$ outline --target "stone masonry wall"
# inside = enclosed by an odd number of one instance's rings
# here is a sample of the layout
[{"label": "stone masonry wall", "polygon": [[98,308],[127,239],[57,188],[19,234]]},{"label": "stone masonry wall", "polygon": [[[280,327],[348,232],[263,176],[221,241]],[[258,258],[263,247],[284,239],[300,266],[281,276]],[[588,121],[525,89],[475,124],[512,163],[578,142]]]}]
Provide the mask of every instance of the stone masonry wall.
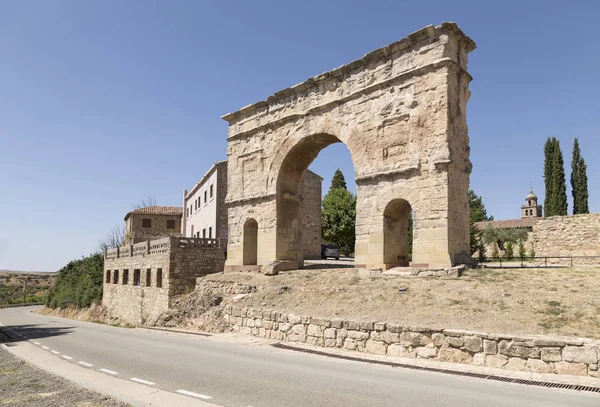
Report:
[{"label": "stone masonry wall", "polygon": [[[133,244],[153,239],[170,236],[181,236],[181,223],[182,217],[177,215],[140,214],[131,214],[126,222],[126,234],[124,244]],[[142,227],[142,219],[151,219],[151,228],[146,228]],[[174,221],[175,227],[167,230],[167,223],[168,219]]]},{"label": "stone masonry wall", "polygon": [[[105,254],[103,284],[103,305],[107,307],[110,315],[133,325],[152,323],[168,308],[174,296],[188,293],[195,289],[196,278],[208,274],[222,271],[224,266],[224,254],[218,239],[200,239],[169,237],[108,250]],[[135,280],[136,270],[139,270],[139,286]],[[158,280],[159,268],[162,272],[161,285]],[[124,280],[125,269],[128,275],[127,281]],[[146,280],[149,272],[150,281]]]},{"label": "stone masonry wall", "polygon": [[303,201],[303,221],[302,238],[304,259],[320,259],[321,255],[321,239],[322,214],[321,208],[322,186],[322,178],[311,171],[307,170],[304,176],[303,189],[302,193]]},{"label": "stone masonry wall", "polygon": [[246,334],[283,341],[303,343],[328,348],[340,348],[367,353],[400,357],[430,359],[446,362],[470,364],[510,370],[588,376],[600,378],[598,367],[600,348],[600,341],[577,338],[560,338],[537,336],[519,336],[492,334],[450,329],[436,329],[379,322],[360,322],[348,320],[320,318],[283,313],[267,310],[226,306],[225,318],[233,330]]},{"label": "stone masonry wall", "polygon": [[[533,226],[533,240],[536,253],[536,257],[551,256],[600,256],[600,213],[593,214],[552,217],[538,222]],[[577,259],[576,264],[582,264],[586,263],[595,264],[600,264],[600,257],[593,259]]]}]

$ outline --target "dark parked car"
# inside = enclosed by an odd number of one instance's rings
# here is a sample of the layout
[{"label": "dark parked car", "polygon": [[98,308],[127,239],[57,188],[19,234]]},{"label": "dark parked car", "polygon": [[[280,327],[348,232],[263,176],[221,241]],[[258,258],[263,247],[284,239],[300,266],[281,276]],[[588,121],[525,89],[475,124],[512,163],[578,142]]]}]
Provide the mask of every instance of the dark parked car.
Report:
[{"label": "dark parked car", "polygon": [[321,247],[321,258],[324,259],[331,257],[336,258],[334,259],[339,260],[340,255],[339,254],[339,249],[337,245],[331,244],[322,244]]}]

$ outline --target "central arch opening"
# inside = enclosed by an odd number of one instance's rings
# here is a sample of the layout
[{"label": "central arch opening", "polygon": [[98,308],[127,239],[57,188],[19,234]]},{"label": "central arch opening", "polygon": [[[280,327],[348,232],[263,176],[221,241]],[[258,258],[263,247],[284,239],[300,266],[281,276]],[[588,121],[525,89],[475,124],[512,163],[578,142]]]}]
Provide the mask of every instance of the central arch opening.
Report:
[{"label": "central arch opening", "polygon": [[[343,143],[338,137],[325,133],[321,133],[303,138],[288,153],[283,161],[277,180],[277,260],[287,260],[293,262],[296,268],[303,268],[305,259],[309,259],[312,267],[313,263],[320,264],[322,253],[322,244],[337,245],[336,241],[324,241],[321,236],[314,236],[314,224],[318,222],[319,230],[322,222],[320,200],[329,190],[331,179],[337,165],[345,163],[346,176],[354,177],[354,167],[348,172],[348,162],[353,163],[349,151],[340,145],[323,153],[323,159],[317,160],[316,166],[311,166],[321,151],[333,144]],[[310,181],[315,179],[315,173],[324,180],[319,186],[322,193],[315,209],[313,193],[315,189]],[[348,246],[354,247],[354,217],[352,217],[352,243]],[[331,263],[335,257],[340,257],[335,255],[329,258]],[[340,254],[347,254],[347,249]],[[344,154],[350,158],[345,160]],[[312,247],[316,244],[316,252]],[[310,165],[312,171],[307,171]],[[352,193],[352,200],[356,199]],[[351,194],[350,190],[345,193]]]},{"label": "central arch opening", "polygon": [[383,260],[386,268],[401,267],[408,267],[410,264],[412,238],[411,234],[412,230],[412,208],[408,201],[401,199],[394,199],[387,204],[383,214],[384,248]]}]

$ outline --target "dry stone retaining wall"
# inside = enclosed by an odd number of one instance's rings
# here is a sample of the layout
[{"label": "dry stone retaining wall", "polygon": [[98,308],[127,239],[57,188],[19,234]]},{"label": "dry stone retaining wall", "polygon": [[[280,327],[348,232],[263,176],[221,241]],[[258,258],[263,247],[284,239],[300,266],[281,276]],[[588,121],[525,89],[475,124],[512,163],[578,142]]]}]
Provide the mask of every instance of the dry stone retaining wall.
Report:
[{"label": "dry stone retaining wall", "polygon": [[510,370],[588,376],[600,378],[599,364],[600,341],[596,340],[537,336],[520,336],[480,333],[463,330],[441,329],[393,324],[381,322],[362,322],[339,319],[330,319],[288,314],[267,310],[225,306],[225,318],[233,331],[282,341],[303,343],[328,348],[339,348],[374,354],[413,358],[432,359],[438,361],[469,364]]}]

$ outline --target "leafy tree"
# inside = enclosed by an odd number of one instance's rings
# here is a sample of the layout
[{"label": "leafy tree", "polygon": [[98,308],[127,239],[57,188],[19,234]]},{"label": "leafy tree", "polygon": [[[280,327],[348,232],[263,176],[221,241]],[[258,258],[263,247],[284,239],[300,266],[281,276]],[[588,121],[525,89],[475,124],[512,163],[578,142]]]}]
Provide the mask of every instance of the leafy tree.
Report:
[{"label": "leafy tree", "polygon": [[102,296],[103,272],[103,254],[97,253],[78,260],[71,261],[66,266],[59,270],[54,286],[51,289],[47,298],[46,305],[52,308],[61,307],[64,301],[72,301],[79,307],[85,307],[90,305],[95,301],[99,301]]},{"label": "leafy tree", "polygon": [[519,240],[518,248],[519,256],[520,259],[524,259],[526,256],[526,250],[525,245],[523,240]]},{"label": "leafy tree", "polygon": [[533,242],[531,244],[531,248],[529,256],[533,258],[535,258],[535,254],[536,255]]},{"label": "leafy tree", "polygon": [[354,250],[355,238],[356,202],[356,198],[351,192],[344,188],[331,188],[323,200],[322,207],[322,236],[325,241],[336,244],[348,254]]},{"label": "leafy tree", "polygon": [[492,247],[492,251],[491,255],[492,259],[497,259],[499,256],[498,246],[497,244],[493,244]]},{"label": "leafy tree", "polygon": [[340,169],[337,169],[333,176],[331,184],[330,189],[340,188],[347,189],[345,178],[343,174]]},{"label": "leafy tree", "polygon": [[552,178],[554,168],[553,163],[554,151],[556,144],[556,137],[547,139],[544,149],[544,172],[545,192],[544,213],[546,217],[552,216],[554,211],[553,210],[552,201],[553,193],[552,182],[553,176]]},{"label": "leafy tree", "polygon": [[480,259],[482,255],[481,252],[485,252],[485,249],[481,239],[482,231],[477,229],[475,226],[475,222],[480,222],[492,220],[493,219],[487,216],[487,212],[483,203],[482,197],[477,195],[473,190],[469,190],[468,195],[470,211],[470,252],[472,256],[478,249],[480,253]]},{"label": "leafy tree", "polygon": [[556,139],[553,154],[553,159],[552,163],[553,167],[552,172],[552,207],[553,213],[549,216],[566,216],[568,210],[564,164],[562,151],[560,147],[560,142]]},{"label": "leafy tree", "polygon": [[499,249],[507,251],[506,243],[513,245],[520,240],[526,240],[528,233],[527,229],[521,228],[513,228],[509,229],[505,228],[492,228],[489,224],[483,231],[482,237],[483,241],[487,244],[495,244]]},{"label": "leafy tree", "polygon": [[574,143],[571,167],[572,168],[571,177],[571,181],[573,201],[573,214],[585,214],[589,213],[588,199],[589,197],[588,191],[587,166],[584,159],[581,155],[578,139],[575,138]]},{"label": "leafy tree", "polygon": [[511,241],[507,241],[505,244],[505,255],[508,261],[509,260],[513,260],[514,258],[514,249],[513,242]]}]

